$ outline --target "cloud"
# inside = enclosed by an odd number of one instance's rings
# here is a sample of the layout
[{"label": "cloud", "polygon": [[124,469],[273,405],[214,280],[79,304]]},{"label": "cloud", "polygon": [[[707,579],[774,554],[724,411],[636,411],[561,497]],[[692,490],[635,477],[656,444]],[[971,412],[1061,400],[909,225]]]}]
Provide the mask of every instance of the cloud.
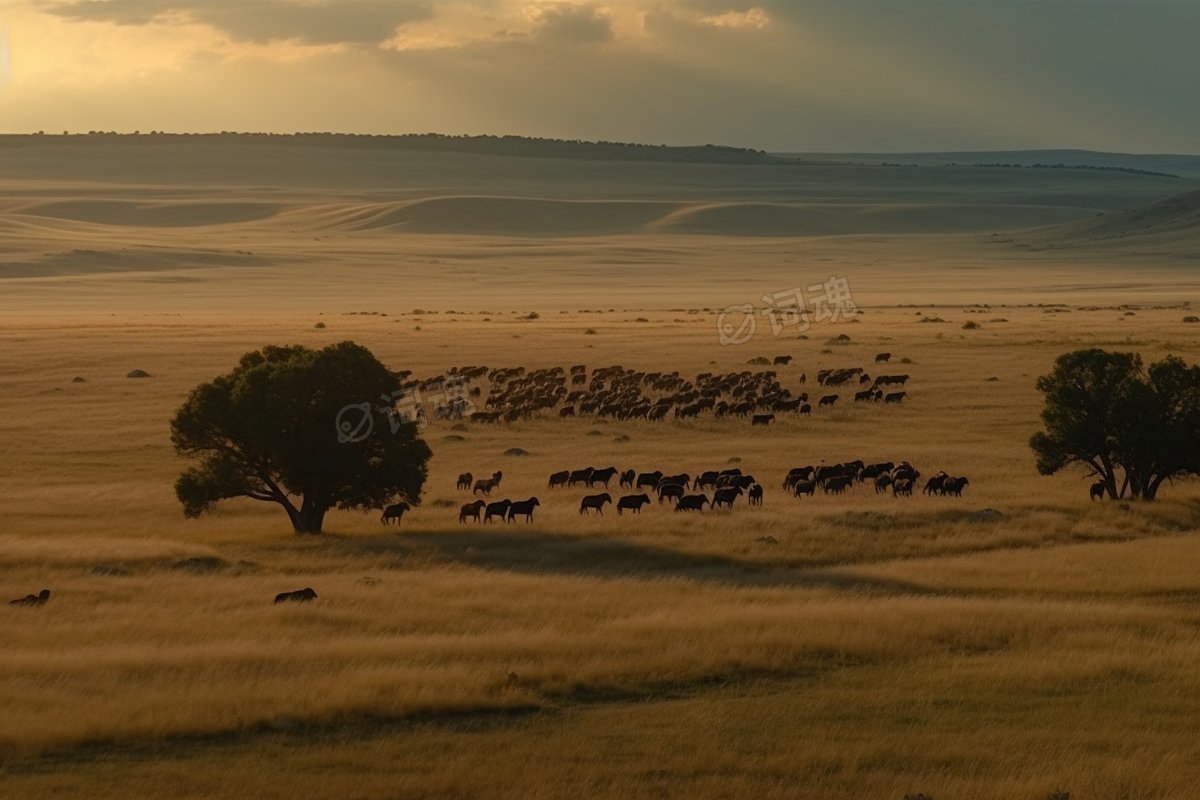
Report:
[{"label": "cloud", "polygon": [[763,29],[771,25],[771,17],[764,8],[754,7],[744,11],[731,10],[726,12],[703,17],[698,21],[702,24],[718,28],[739,29]]},{"label": "cloud", "polygon": [[537,24],[534,34],[539,40],[569,43],[599,43],[613,40],[615,35],[611,13],[594,6],[563,4],[536,8],[531,13]]},{"label": "cloud", "polygon": [[51,2],[39,6],[44,12],[66,20],[108,22],[123,25],[167,24],[192,22],[209,25],[235,40],[259,43],[290,40],[311,44],[378,44],[390,39],[399,25],[429,18],[434,10],[431,2],[408,0],[315,0],[311,3],[292,0],[72,0],[68,2]]}]

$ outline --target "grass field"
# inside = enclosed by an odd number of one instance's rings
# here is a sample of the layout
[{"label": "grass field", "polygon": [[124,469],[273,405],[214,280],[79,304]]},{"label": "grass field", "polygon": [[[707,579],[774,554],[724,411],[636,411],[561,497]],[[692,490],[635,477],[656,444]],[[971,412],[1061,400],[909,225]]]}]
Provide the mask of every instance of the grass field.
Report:
[{"label": "grass field", "polygon": [[[867,307],[860,322],[813,326],[804,339],[762,331],[747,345],[721,347],[712,312],[653,312],[421,315],[380,303],[387,315],[231,313],[220,315],[11,316],[0,322],[0,587],[13,598],[48,586],[55,593],[47,607],[0,612],[0,796],[17,798],[166,796],[206,798],[597,797],[1030,798],[1175,798],[1191,796],[1200,778],[1200,610],[1200,489],[1188,482],[1167,487],[1157,504],[1089,503],[1083,474],[1038,477],[1026,442],[1039,424],[1035,381],[1061,353],[1087,345],[1200,359],[1200,346],[1183,308]],[[184,520],[170,487],[184,464],[171,453],[167,423],[192,386],[229,369],[243,352],[271,343],[327,344],[348,338],[367,346],[389,366],[432,375],[454,365],[631,367],[694,373],[743,369],[754,356],[794,355],[780,376],[787,385],[824,367],[868,367],[881,349],[907,359],[909,400],[902,406],[842,407],[752,430],[747,421],[629,423],[552,419],[458,431],[434,422],[423,433],[434,452],[424,500],[396,533],[372,514],[331,514],[325,537],[294,537],[282,512],[249,501],[227,503],[201,521]],[[547,490],[550,471],[606,465],[693,472],[736,464],[766,486],[765,507],[685,516],[654,505],[640,517],[580,518],[578,490]],[[853,459],[909,459],[926,475],[942,469],[972,480],[962,499],[878,496],[867,486],[840,497],[790,498],[779,487],[788,467]],[[500,496],[542,499],[534,524],[459,526],[456,475],[505,471]],[[274,607],[273,594],[310,585],[320,596],[311,606]]]}]

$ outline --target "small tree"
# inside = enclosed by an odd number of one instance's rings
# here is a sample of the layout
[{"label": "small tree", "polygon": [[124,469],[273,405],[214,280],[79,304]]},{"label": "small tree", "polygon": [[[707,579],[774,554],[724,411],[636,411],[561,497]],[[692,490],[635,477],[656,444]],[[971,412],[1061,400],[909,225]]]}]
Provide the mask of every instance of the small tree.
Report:
[{"label": "small tree", "polygon": [[[181,474],[174,488],[187,517],[198,517],[222,499],[243,497],[278,504],[285,510],[297,534],[320,534],[328,509],[379,508],[397,495],[414,505],[418,504],[431,452],[413,425],[395,415],[391,400],[399,391],[399,380],[366,349],[349,341],[315,351],[301,346],[270,346],[243,356],[234,371],[196,387],[171,422],[172,443],[180,455],[201,461]],[[386,417],[389,424],[375,424]]]},{"label": "small tree", "polygon": [[1092,349],[1065,354],[1057,360],[1053,372],[1039,379],[1036,386],[1046,396],[1042,418],[1046,429],[1030,439],[1040,473],[1052,475],[1072,463],[1081,463],[1099,478],[1108,497],[1155,498],[1164,481],[1200,472],[1200,367],[1189,367],[1180,359],[1171,356],[1144,369],[1139,355]]}]

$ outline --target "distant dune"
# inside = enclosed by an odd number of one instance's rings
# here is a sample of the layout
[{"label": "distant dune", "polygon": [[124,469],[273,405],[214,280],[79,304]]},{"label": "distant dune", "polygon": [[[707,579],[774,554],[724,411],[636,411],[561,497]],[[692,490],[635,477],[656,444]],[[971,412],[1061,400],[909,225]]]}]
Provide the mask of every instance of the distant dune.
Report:
[{"label": "distant dune", "polygon": [[1033,240],[1037,245],[1109,247],[1129,246],[1139,248],[1154,247],[1167,249],[1176,254],[1200,258],[1200,189],[1167,197],[1159,201],[1115,212],[1103,213],[1087,219],[1034,232]]}]

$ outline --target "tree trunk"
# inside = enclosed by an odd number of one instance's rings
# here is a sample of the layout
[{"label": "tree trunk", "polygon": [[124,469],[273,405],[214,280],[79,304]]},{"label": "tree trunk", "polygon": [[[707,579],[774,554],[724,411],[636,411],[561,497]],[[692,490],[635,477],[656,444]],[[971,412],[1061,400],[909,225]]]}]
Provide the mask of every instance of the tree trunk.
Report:
[{"label": "tree trunk", "polygon": [[306,498],[298,512],[291,518],[296,535],[317,535],[322,533],[323,523],[327,508],[311,501]]}]

